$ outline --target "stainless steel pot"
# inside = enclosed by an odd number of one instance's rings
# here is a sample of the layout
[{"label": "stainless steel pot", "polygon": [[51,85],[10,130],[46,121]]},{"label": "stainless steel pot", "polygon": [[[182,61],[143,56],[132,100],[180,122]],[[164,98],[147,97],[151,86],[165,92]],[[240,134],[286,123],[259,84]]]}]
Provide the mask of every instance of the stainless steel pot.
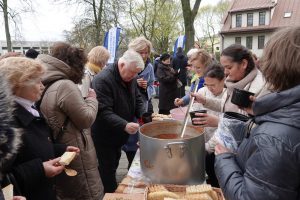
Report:
[{"label": "stainless steel pot", "polygon": [[159,139],[153,137],[162,134],[168,134],[172,133],[180,135],[180,132],[182,124],[180,121],[159,121],[145,124],[140,127],[140,161],[143,174],[147,177],[154,183],[181,184],[202,184],[205,180],[205,147],[204,132],[203,128],[190,125],[187,125],[185,136],[186,135],[190,137],[186,139]]}]

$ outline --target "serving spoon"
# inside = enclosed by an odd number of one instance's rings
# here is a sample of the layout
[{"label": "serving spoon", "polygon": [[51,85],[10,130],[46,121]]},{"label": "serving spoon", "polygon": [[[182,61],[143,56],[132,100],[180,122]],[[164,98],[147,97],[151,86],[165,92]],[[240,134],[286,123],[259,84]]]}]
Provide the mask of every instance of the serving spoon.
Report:
[{"label": "serving spoon", "polygon": [[[191,97],[187,110],[186,114],[185,112],[185,117],[183,122],[183,126],[182,126],[180,134],[182,139],[184,136],[187,124],[190,110],[193,104],[195,97]],[[195,93],[197,90],[199,83],[199,79],[197,79],[195,83],[195,86],[191,92]]]}]

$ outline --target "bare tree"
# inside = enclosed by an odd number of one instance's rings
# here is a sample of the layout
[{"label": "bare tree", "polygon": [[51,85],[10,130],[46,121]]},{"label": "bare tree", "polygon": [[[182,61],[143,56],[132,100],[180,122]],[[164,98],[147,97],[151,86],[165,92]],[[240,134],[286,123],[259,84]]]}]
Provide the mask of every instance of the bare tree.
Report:
[{"label": "bare tree", "polygon": [[[224,15],[227,11],[231,2],[228,0],[223,0],[218,3],[218,4],[214,6],[210,5],[205,6],[200,8],[198,13],[196,22],[202,35],[202,37],[198,36],[196,36],[199,43],[205,48],[212,53],[214,53],[214,46],[215,46],[218,35],[217,35],[221,28],[221,22]],[[208,41],[211,44],[207,45]],[[205,47],[206,45],[210,47]]]},{"label": "bare tree", "polygon": [[195,31],[194,26],[194,21],[198,11],[201,1],[202,0],[196,0],[194,5],[193,8],[194,9],[191,9],[190,0],[181,0],[183,14],[185,30],[186,42],[186,50],[190,49],[194,44]]},{"label": "bare tree", "polygon": [[6,38],[7,44],[7,48],[8,52],[11,52],[12,50],[11,38],[9,28],[8,11],[8,9],[7,0],[3,0],[2,3],[0,0],[0,6],[3,12],[4,19],[5,29]]},{"label": "bare tree", "polygon": [[20,32],[17,31],[20,30],[19,24],[20,26],[21,22],[20,14],[26,12],[34,12],[34,10],[32,6],[32,1],[28,0],[23,2],[23,1],[18,2],[21,4],[21,9],[14,9],[10,8],[8,4],[8,0],[0,0],[0,12],[3,12],[3,16],[5,27],[5,32],[7,44],[7,48],[8,52],[11,52],[12,50],[12,44],[10,30],[10,19],[14,24],[15,35],[16,35]]},{"label": "bare tree", "polygon": [[179,24],[181,17],[181,12],[177,9],[178,5],[178,2],[174,0],[145,0],[141,1],[133,0],[128,0],[128,13],[130,20],[131,24],[133,28],[129,28],[126,30],[127,36],[135,37],[142,35],[151,41],[156,51],[160,53],[168,51],[171,42],[173,42],[180,32],[180,28]]},{"label": "bare tree", "polygon": [[[119,20],[123,12],[125,3],[124,4],[125,0],[54,0],[54,2],[62,3],[68,5],[76,5],[83,9],[83,13],[74,21],[75,27],[70,31],[64,31],[66,39],[73,44],[81,46],[88,49],[95,46],[102,44],[105,32],[113,26],[121,26]],[[85,39],[81,36],[83,36],[84,35],[89,39]]]},{"label": "bare tree", "polygon": [[[201,45],[201,48],[204,48],[208,50],[209,52],[214,53],[214,48],[216,37],[216,31],[218,31],[218,27],[220,27],[220,25],[216,23],[216,17],[214,13],[215,8],[211,5],[207,5],[199,9],[199,12],[197,18],[200,19],[196,21],[202,34],[202,37],[198,36],[196,36],[198,41]],[[207,45],[208,41],[210,45]]]},{"label": "bare tree", "polygon": [[[69,5],[77,5],[84,10],[83,14],[74,22],[75,24],[74,30],[70,32],[66,31],[64,33],[68,35],[73,34],[75,37],[78,30],[78,27],[81,27],[86,30],[87,28],[92,29],[94,29],[88,31],[89,33],[93,32],[93,34],[88,36],[92,37],[93,45],[100,45],[101,43],[101,37],[103,33],[102,27],[103,21],[102,22],[104,9],[105,0],[54,0],[54,2]],[[80,34],[78,37],[81,38]]]}]

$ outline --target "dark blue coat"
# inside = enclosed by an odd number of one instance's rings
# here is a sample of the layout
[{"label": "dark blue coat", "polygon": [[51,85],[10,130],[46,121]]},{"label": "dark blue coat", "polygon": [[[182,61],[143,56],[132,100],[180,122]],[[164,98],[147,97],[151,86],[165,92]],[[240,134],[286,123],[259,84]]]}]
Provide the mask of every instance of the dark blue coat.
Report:
[{"label": "dark blue coat", "polygon": [[258,99],[254,104],[255,122],[259,125],[251,131],[249,138],[245,138],[238,149],[237,154],[229,153],[220,154],[216,156],[215,165],[215,171],[226,200],[300,200],[300,85],[290,89],[285,91],[272,93]]},{"label": "dark blue coat", "polygon": [[187,57],[182,53],[181,52],[177,52],[175,57],[174,57],[172,61],[172,65],[175,70],[175,71],[179,71],[177,70],[180,69],[180,72],[178,77],[179,79],[185,87],[187,84],[187,71],[186,66],[187,68],[188,61]]}]

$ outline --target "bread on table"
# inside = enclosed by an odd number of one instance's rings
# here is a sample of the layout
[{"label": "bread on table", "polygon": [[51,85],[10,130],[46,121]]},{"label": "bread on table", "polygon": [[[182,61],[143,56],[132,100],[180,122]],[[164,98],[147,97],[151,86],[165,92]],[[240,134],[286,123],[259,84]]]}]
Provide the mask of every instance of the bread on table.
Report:
[{"label": "bread on table", "polygon": [[199,194],[195,193],[197,194],[187,194],[185,197],[186,200],[213,200],[211,196],[210,198],[210,195],[206,193],[197,193]]},{"label": "bread on table", "polygon": [[152,192],[148,194],[148,200],[163,200],[167,197],[175,199],[179,199],[180,198],[179,195],[176,194],[172,192],[166,191],[158,191],[156,192]]},{"label": "bread on table", "polygon": [[[209,184],[204,184],[200,185],[196,185],[188,186],[186,189],[186,193],[187,195],[202,194],[206,194],[210,197],[209,198],[205,196],[201,197],[204,199],[202,200],[218,200],[218,196],[217,194]],[[193,200],[192,198],[191,200]]]}]

